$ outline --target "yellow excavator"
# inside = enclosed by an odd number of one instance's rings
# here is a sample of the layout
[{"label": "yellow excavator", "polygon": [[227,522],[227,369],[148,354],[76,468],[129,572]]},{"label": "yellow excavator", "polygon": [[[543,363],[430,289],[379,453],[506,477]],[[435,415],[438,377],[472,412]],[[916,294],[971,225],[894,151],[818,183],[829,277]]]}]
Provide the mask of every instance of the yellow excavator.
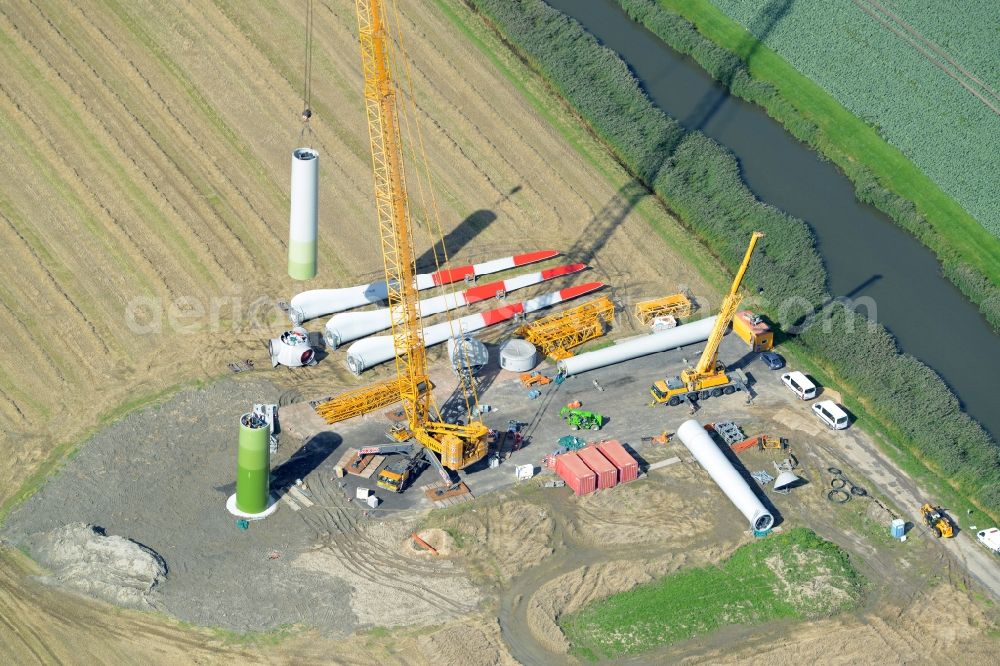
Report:
[{"label": "yellow excavator", "polygon": [[760,232],[753,232],[744,258],[734,278],[729,292],[723,301],[720,311],[697,365],[682,371],[679,376],[655,382],[650,389],[655,404],[677,405],[683,402],[695,403],[701,400],[748,389],[741,373],[728,371],[724,364],[718,360],[718,349],[725,333],[739,308],[743,295],[739,290],[757,242],[764,234]]},{"label": "yellow excavator", "polygon": [[[397,95],[390,68],[392,42],[387,32],[384,8],[379,0],[356,0],[364,78],[364,96],[370,139],[375,189],[375,200],[388,295],[398,385],[406,417],[405,426],[397,428],[390,434],[396,443],[385,447],[369,447],[364,450],[374,453],[402,453],[409,450],[408,462],[423,457],[440,471],[442,478],[450,481],[448,470],[459,470],[482,459],[487,451],[488,428],[479,421],[471,421],[467,426],[442,422],[430,392],[422,389],[429,385],[416,288],[414,282],[415,266],[410,215],[404,178]],[[393,490],[401,491],[409,474],[401,472]],[[398,445],[406,440],[416,440],[410,450]],[[401,469],[410,470],[413,466],[405,463]]]}]

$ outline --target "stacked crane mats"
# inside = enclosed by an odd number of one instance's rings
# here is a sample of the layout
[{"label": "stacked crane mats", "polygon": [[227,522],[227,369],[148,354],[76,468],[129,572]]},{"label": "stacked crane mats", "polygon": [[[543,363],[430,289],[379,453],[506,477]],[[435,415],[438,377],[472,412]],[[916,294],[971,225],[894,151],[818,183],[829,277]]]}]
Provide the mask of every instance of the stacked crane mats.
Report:
[{"label": "stacked crane mats", "polygon": [[689,296],[683,293],[677,293],[660,298],[635,303],[634,316],[644,325],[650,325],[656,318],[670,316],[677,318],[686,318],[694,311],[694,305]]},{"label": "stacked crane mats", "polygon": [[739,426],[734,422],[718,422],[713,425],[713,428],[728,446],[733,446],[745,440],[745,435]]},{"label": "stacked crane mats", "polygon": [[555,360],[565,359],[573,355],[571,350],[588,341],[603,336],[606,332],[614,316],[615,306],[608,297],[602,296],[575,307],[540,319],[517,329],[516,334],[541,349],[544,354]]}]

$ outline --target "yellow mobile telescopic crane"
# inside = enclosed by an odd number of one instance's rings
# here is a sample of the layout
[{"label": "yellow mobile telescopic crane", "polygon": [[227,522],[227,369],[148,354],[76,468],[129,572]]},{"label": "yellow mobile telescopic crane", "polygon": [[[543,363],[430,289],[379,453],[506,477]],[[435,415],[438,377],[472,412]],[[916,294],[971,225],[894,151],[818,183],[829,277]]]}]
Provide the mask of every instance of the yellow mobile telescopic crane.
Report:
[{"label": "yellow mobile telescopic crane", "polygon": [[[461,469],[483,458],[486,454],[488,429],[476,420],[464,426],[431,420],[431,411],[438,412],[429,391],[422,390],[429,385],[414,277],[415,269],[412,234],[404,175],[396,91],[390,71],[390,41],[387,34],[384,10],[379,0],[356,0],[364,81],[364,94],[370,137],[375,189],[375,199],[386,281],[399,389],[407,419],[409,434],[426,449],[440,456],[440,465],[453,470]],[[431,462],[438,465],[437,457],[430,455]]]},{"label": "yellow mobile telescopic crane", "polygon": [[676,405],[686,401],[693,403],[711,397],[717,397],[724,394],[731,394],[738,390],[746,390],[745,380],[735,373],[728,373],[725,365],[718,360],[718,349],[725,333],[739,308],[743,295],[739,290],[757,242],[764,234],[760,232],[753,232],[744,258],[733,280],[730,291],[724,299],[720,311],[699,361],[695,367],[686,369],[679,376],[655,382],[650,389],[655,402]]}]

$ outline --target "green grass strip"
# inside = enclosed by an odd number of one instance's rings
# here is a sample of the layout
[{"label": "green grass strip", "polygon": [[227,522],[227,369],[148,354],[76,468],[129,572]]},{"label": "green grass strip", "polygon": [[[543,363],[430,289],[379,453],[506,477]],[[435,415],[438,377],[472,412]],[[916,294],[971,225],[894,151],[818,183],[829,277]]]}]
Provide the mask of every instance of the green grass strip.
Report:
[{"label": "green grass strip", "polygon": [[721,565],[682,570],[649,584],[600,600],[560,619],[561,628],[571,643],[571,653],[591,661],[636,654],[698,636],[703,636],[727,625],[754,625],[783,618],[808,619],[832,614],[857,606],[865,584],[845,552],[805,528],[797,528],[740,547]]}]

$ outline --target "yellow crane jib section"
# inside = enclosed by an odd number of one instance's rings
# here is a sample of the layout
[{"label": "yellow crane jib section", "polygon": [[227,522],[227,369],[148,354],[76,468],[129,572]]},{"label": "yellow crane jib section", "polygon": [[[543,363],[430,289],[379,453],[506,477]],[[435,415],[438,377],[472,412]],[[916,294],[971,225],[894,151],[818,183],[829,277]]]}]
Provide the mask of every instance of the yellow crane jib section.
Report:
[{"label": "yellow crane jib section", "polygon": [[485,456],[488,429],[480,422],[472,422],[467,426],[454,426],[430,422],[431,394],[418,388],[427,381],[425,348],[423,344],[414,276],[415,272],[412,234],[404,174],[396,91],[390,68],[391,41],[388,37],[384,10],[379,0],[357,0],[356,4],[364,81],[364,96],[369,130],[375,189],[375,199],[388,296],[396,369],[400,392],[410,431],[419,442],[442,456],[444,466],[459,470]]},{"label": "yellow crane jib section", "polygon": [[590,340],[604,335],[613,319],[615,306],[606,295],[586,302],[581,305],[542,318],[518,328],[515,334],[534,344],[546,355],[558,360],[572,356],[572,349]]},{"label": "yellow crane jib section", "polygon": [[[314,409],[329,425],[358,416],[362,415],[397,402],[401,400],[401,383],[399,379],[393,379],[346,392],[316,404]],[[421,384],[417,387],[423,392],[428,384]]]},{"label": "yellow crane jib section", "polygon": [[634,309],[634,316],[644,325],[649,325],[658,317],[670,316],[681,318],[689,316],[694,311],[694,306],[688,295],[681,293],[677,293],[660,298],[638,302]]},{"label": "yellow crane jib section", "polygon": [[725,333],[739,308],[742,296],[739,290],[757,242],[764,234],[760,232],[753,232],[743,260],[735,276],[728,294],[724,299],[715,324],[698,363],[693,370],[688,370],[681,374],[681,379],[688,383],[699,380],[700,378],[720,372],[718,360],[718,348]]}]

